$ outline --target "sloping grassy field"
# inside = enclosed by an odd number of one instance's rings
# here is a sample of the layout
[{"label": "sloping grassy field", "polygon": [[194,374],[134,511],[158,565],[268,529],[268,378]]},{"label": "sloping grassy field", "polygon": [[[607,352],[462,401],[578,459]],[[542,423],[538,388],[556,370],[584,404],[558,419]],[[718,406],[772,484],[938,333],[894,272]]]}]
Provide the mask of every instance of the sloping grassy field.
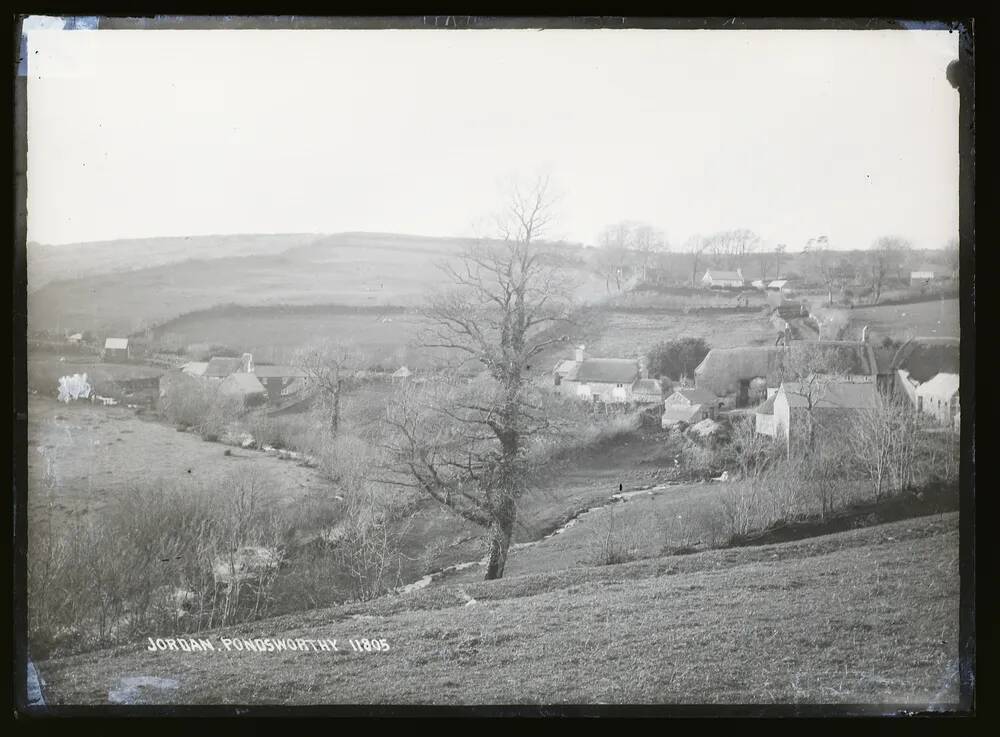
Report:
[{"label": "sloping grassy field", "polygon": [[[945,708],[958,698],[958,514],[946,514],[783,544],[661,558],[617,566],[583,567],[458,586],[443,586],[373,602],[283,617],[225,631],[202,633],[217,649],[209,652],[146,652],[145,643],[38,664],[50,705],[101,704],[128,679],[145,676],[172,680],[173,688],[137,690],[134,703],[243,704],[430,703],[436,704],[683,703],[903,703],[915,709]],[[261,652],[225,651],[221,637],[336,638],[339,652],[307,651]],[[385,652],[353,652],[347,638],[384,638],[391,647]]]}]

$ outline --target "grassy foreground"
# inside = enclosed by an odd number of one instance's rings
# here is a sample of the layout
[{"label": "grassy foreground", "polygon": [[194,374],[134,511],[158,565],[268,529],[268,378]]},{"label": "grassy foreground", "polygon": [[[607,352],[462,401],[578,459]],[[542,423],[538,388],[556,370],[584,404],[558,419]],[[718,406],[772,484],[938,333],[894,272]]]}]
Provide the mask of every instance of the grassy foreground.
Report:
[{"label": "grassy foreground", "polygon": [[[177,687],[140,693],[136,703],[206,704],[475,703],[888,703],[943,708],[958,700],[958,516],[956,512],[779,545],[713,551],[626,564],[511,577],[497,582],[435,587],[409,595],[279,618],[200,635],[215,642],[214,652],[146,652],[145,643],[39,664],[49,704],[100,704],[127,679],[144,676],[172,679]],[[339,652],[226,652],[221,637],[337,638]],[[386,638],[389,652],[352,653],[347,638]]]}]

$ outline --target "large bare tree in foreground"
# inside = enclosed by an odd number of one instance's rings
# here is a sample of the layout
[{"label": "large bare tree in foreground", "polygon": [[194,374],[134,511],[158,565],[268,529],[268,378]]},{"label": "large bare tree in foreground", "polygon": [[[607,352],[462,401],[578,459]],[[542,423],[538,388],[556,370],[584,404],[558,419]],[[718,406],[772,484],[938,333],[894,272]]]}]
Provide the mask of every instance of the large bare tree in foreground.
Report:
[{"label": "large bare tree in foreground", "polygon": [[[502,577],[517,516],[517,503],[527,488],[528,474],[527,446],[529,439],[547,425],[536,390],[529,383],[527,373],[535,357],[550,346],[565,339],[555,334],[559,323],[568,318],[569,286],[557,255],[538,241],[551,219],[551,200],[547,180],[539,180],[527,190],[514,186],[498,223],[502,240],[482,242],[465,251],[459,265],[443,267],[453,288],[430,299],[423,313],[431,326],[424,345],[459,355],[461,367],[436,381],[408,385],[388,408],[386,442],[395,475],[393,482],[417,489],[461,517],[486,529],[488,556],[486,580]],[[480,371],[474,378],[461,370],[472,366]]]}]

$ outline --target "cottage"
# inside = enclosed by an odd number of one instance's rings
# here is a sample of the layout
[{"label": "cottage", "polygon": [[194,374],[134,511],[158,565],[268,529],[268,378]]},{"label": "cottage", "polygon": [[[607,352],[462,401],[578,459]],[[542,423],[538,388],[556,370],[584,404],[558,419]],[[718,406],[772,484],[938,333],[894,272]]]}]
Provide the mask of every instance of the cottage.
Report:
[{"label": "cottage", "polygon": [[679,422],[693,424],[705,419],[715,419],[719,402],[719,398],[709,392],[702,389],[687,387],[677,387],[664,401],[664,411],[661,421],[661,427],[667,428]]},{"label": "cottage", "polygon": [[564,395],[596,402],[618,404],[659,402],[662,397],[662,389],[656,397],[658,382],[650,383],[642,361],[635,359],[605,358],[590,358],[585,355],[585,346],[580,346],[576,349],[574,359],[560,361],[553,370],[554,384],[558,392]]},{"label": "cottage", "polygon": [[66,338],[69,343],[77,344],[82,343],[83,339],[82,333],[73,333]]},{"label": "cottage", "polygon": [[916,406],[919,411],[932,417],[941,425],[953,427],[960,410],[959,403],[959,374],[941,372],[933,378],[916,386],[915,393],[917,402]]},{"label": "cottage", "polygon": [[910,286],[929,286],[934,281],[935,275],[933,271],[912,271],[910,274]]},{"label": "cottage", "polygon": [[245,353],[240,357],[212,357],[208,363],[203,375],[207,378],[214,379],[223,379],[235,373],[252,373],[254,369],[253,360],[251,354]]},{"label": "cottage", "polygon": [[264,403],[267,398],[267,392],[264,386],[253,374],[245,373],[233,373],[221,381],[219,388],[220,393],[240,398],[246,406],[250,406]]},{"label": "cottage", "polygon": [[[814,423],[813,434],[818,437],[835,433],[858,412],[879,407],[880,396],[874,382],[837,381],[824,384],[819,391],[807,388],[808,384],[801,382],[783,382],[772,398],[773,421],[763,423],[765,430],[768,426],[774,431],[764,433],[785,441],[790,450],[794,446],[807,442],[810,422]],[[769,403],[765,402],[762,409]]]},{"label": "cottage", "polygon": [[107,338],[105,342],[104,349],[102,355],[104,359],[109,361],[116,360],[128,360],[131,356],[131,347],[127,338]]},{"label": "cottage", "polygon": [[914,408],[918,406],[917,387],[941,373],[958,375],[960,371],[960,340],[956,338],[918,337],[906,341],[895,353],[891,365],[895,380],[892,386],[893,392],[906,397]]},{"label": "cottage", "polygon": [[791,345],[751,346],[728,348],[712,348],[695,371],[695,385],[719,397],[735,395],[736,405],[740,407],[748,405],[751,401],[751,386],[755,379],[762,379],[765,386],[776,387],[782,379],[782,367],[789,352],[804,350],[819,350],[830,355],[831,360],[845,367],[847,377],[853,381],[875,381],[878,371],[876,358],[870,345],[846,341],[793,341]]},{"label": "cottage", "polygon": [[188,362],[181,366],[181,370],[184,374],[197,377],[204,377],[209,362]]},{"label": "cottage", "polygon": [[745,284],[744,278],[740,269],[733,271],[725,271],[708,269],[701,280],[704,287],[712,288],[743,288]]},{"label": "cottage", "polygon": [[792,289],[788,286],[790,281],[786,279],[776,279],[768,283],[767,288],[768,292],[776,292],[784,294],[790,294]]},{"label": "cottage", "polygon": [[278,402],[283,397],[295,392],[296,381],[307,378],[308,374],[302,369],[293,366],[274,364],[253,364],[249,373],[256,377],[266,390],[270,403]]}]

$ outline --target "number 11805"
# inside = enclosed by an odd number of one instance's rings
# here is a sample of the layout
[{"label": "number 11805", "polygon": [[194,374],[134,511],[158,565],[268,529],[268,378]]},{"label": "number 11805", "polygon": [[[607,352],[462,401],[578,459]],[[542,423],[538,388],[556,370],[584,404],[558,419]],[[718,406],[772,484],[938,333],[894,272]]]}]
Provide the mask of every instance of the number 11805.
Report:
[{"label": "number 11805", "polygon": [[349,639],[348,642],[354,652],[384,652],[389,650],[390,646],[386,639],[382,638],[378,639],[372,639],[363,638],[359,639]]}]

